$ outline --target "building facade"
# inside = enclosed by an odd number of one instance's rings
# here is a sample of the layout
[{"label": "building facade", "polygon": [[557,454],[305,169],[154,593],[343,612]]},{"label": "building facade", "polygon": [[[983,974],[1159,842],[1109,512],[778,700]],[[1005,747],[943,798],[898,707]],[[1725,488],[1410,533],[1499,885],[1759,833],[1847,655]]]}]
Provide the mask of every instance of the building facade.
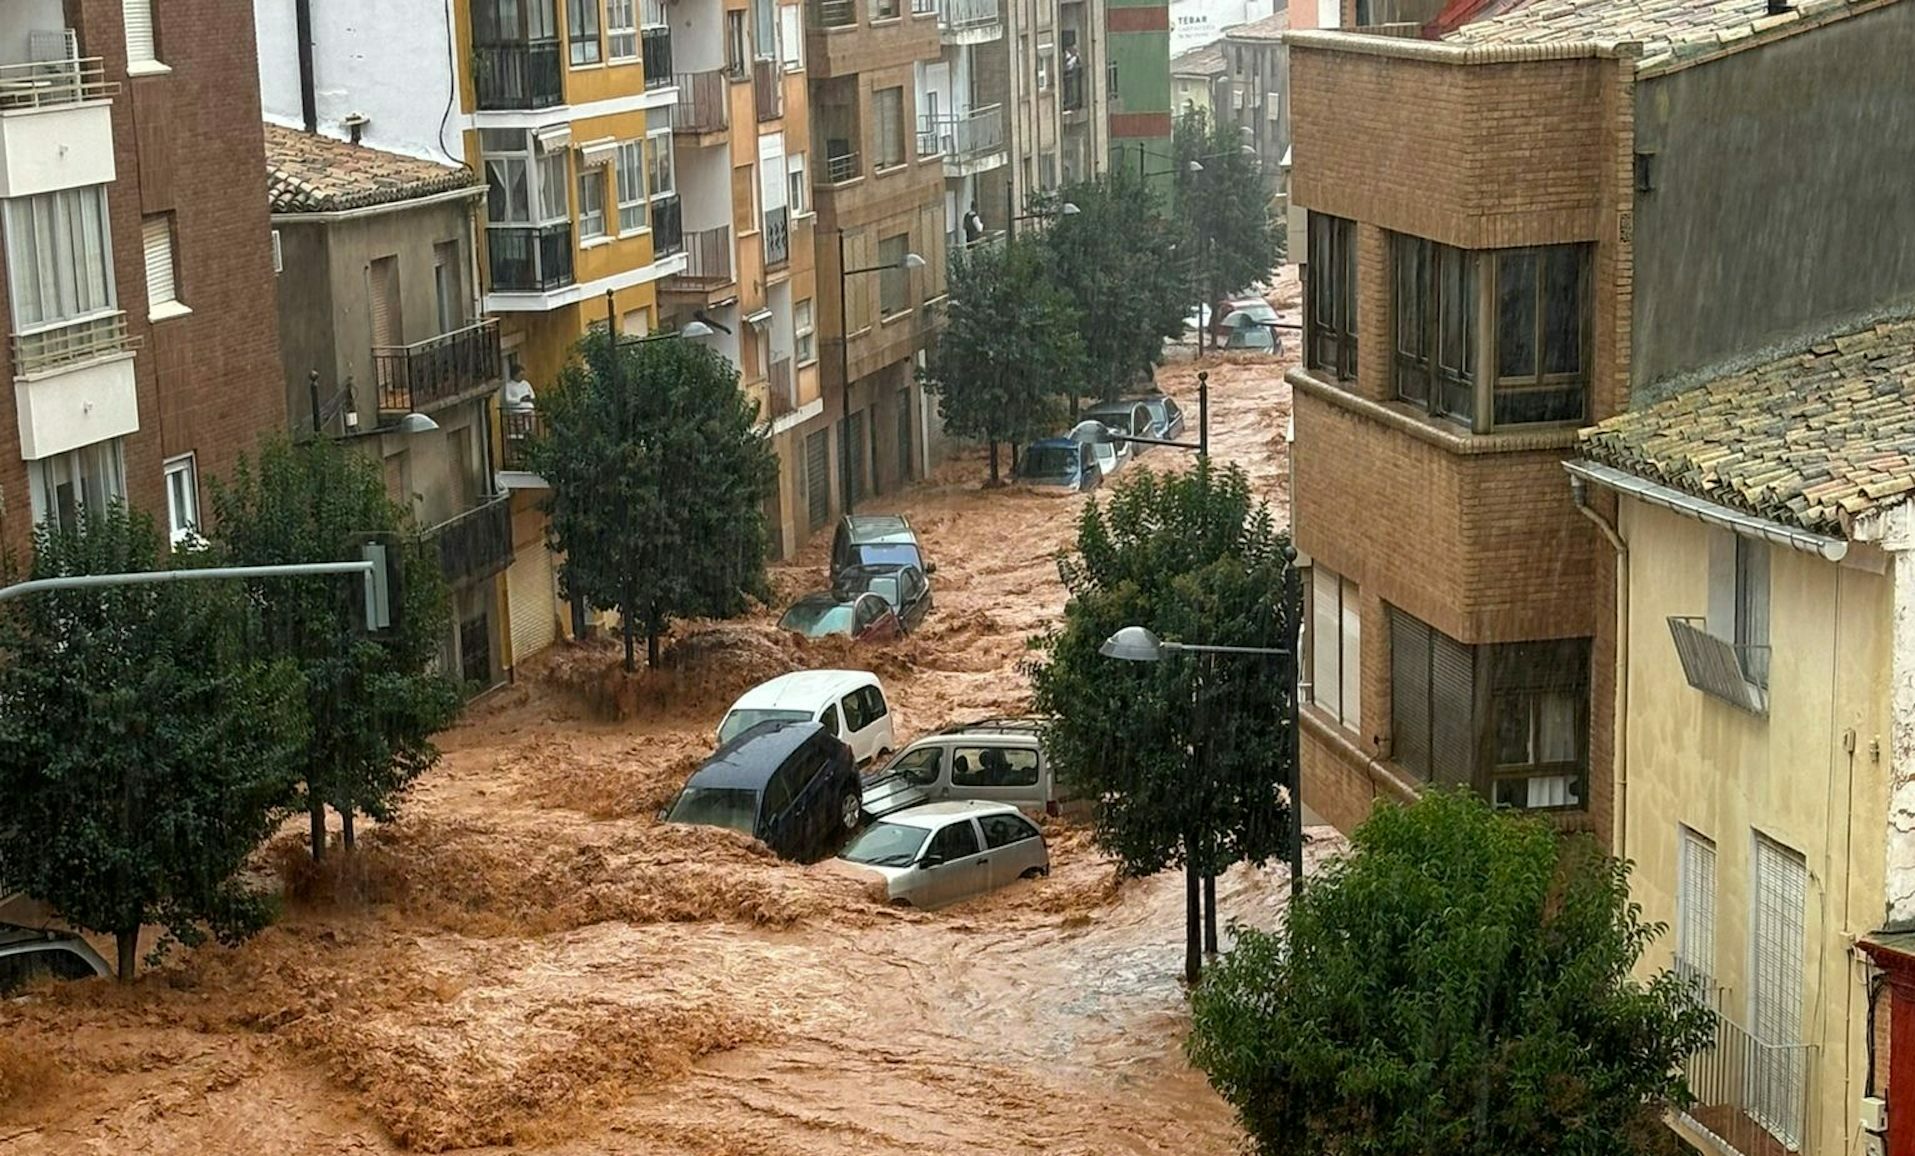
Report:
[{"label": "building facade", "polygon": [[258,158],[262,149],[250,19],[201,0],[162,4],[134,0],[0,0],[0,216],[5,254],[4,300],[10,339],[0,351],[0,373],[12,379],[12,419],[0,424],[0,535],[23,550],[35,522],[68,523],[86,505],[121,500],[146,511],[181,541],[199,526],[205,477],[226,474],[262,433],[283,428],[286,410],[279,378],[270,243]]},{"label": "building facade", "polygon": [[1104,0],[1109,58],[1105,79],[1110,164],[1130,166],[1164,182],[1162,187],[1167,192],[1174,121],[1170,71],[1170,9],[1167,0]]},{"label": "building facade", "polygon": [[1244,141],[1254,148],[1274,199],[1281,196],[1290,153],[1288,52],[1282,40],[1290,25],[1288,9],[1224,31],[1223,55],[1228,74],[1220,90],[1227,119],[1244,130]]},{"label": "building facade", "polygon": [[436,547],[452,600],[452,625],[442,648],[442,667],[475,689],[492,686],[504,677],[508,655],[504,575],[513,558],[510,498],[496,483],[493,411],[504,370],[498,320],[483,316],[480,305],[475,223],[487,192],[471,170],[389,153],[269,124],[266,157],[276,249],[280,256],[279,313],[286,402],[297,436],[342,437],[381,464],[390,497],[406,509]]},{"label": "building facade", "polygon": [[1171,62],[1171,68],[1174,110],[1178,116],[1194,111],[1201,111],[1208,120],[1214,120],[1226,105],[1225,87],[1228,79],[1228,68],[1225,57],[1225,47],[1218,42],[1179,53]]}]

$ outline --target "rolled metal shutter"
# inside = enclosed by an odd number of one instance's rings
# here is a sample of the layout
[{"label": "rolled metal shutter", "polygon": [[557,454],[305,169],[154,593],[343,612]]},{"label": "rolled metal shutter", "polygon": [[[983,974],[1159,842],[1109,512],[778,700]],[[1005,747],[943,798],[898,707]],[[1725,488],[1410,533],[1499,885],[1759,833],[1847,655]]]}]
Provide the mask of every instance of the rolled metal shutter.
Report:
[{"label": "rolled metal shutter", "polygon": [[1478,758],[1478,738],[1474,650],[1426,626],[1431,639],[1431,750],[1430,779],[1440,784],[1474,786]]},{"label": "rolled metal shutter", "polygon": [[1399,765],[1425,779],[1430,777],[1430,672],[1430,629],[1417,619],[1392,608],[1390,614],[1392,665],[1392,692],[1393,758]]},{"label": "rolled metal shutter", "polygon": [[805,462],[807,501],[809,528],[814,531],[823,527],[829,517],[829,470],[827,433],[821,430],[808,435],[805,442]]},{"label": "rolled metal shutter", "polygon": [[552,555],[541,543],[516,551],[513,563],[507,571],[507,582],[512,662],[516,664],[530,658],[552,644],[557,639],[559,614]]}]

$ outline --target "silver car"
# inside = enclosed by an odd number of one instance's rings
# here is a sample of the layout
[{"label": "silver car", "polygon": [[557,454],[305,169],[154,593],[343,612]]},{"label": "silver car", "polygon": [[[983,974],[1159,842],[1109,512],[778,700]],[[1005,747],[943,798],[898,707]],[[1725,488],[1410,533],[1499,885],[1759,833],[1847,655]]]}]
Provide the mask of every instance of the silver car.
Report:
[{"label": "silver car", "polygon": [[882,878],[891,903],[928,908],[952,903],[1023,879],[1049,874],[1049,855],[1039,829],[1012,805],[975,801],[946,801],[909,808],[886,816],[861,832],[842,852],[839,860],[863,876]]}]

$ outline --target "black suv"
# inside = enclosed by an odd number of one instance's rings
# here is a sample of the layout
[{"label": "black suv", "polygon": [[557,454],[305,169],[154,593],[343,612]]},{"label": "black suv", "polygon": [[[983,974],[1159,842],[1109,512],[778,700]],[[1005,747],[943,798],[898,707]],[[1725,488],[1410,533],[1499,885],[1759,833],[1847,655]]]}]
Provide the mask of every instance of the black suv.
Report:
[{"label": "black suv", "polygon": [[830,557],[830,585],[837,587],[848,569],[866,566],[915,566],[925,575],[935,574],[936,566],[925,561],[920,544],[907,519],[900,515],[877,515],[853,514],[842,518],[835,534]]},{"label": "black suv", "polygon": [[820,724],[765,722],[752,726],[721,747],[690,776],[674,803],[661,814],[662,821],[726,827],[756,837],[782,857],[806,862],[830,854],[862,821],[862,788],[850,748]]}]

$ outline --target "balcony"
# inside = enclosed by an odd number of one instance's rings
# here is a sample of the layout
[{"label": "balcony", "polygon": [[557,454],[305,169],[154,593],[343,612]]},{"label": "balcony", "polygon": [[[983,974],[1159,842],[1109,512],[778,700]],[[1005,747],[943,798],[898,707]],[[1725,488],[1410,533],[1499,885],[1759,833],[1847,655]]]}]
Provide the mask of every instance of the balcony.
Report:
[{"label": "balcony", "polygon": [[640,30],[641,54],[646,90],[653,90],[669,86],[673,81],[673,51],[670,29],[664,26],[644,26]]},{"label": "balcony", "polygon": [[807,7],[807,24],[812,27],[826,28],[853,27],[857,22],[855,0],[809,0]]},{"label": "balcony", "polygon": [[682,203],[676,194],[653,199],[650,206],[653,232],[653,261],[683,251],[685,241],[682,220]]},{"label": "balcony", "polygon": [[414,412],[441,401],[492,386],[500,377],[502,358],[496,319],[488,319],[453,332],[403,347],[373,347],[379,413],[384,414]]},{"label": "balcony", "polygon": [[119,86],[106,80],[100,58],[71,58],[0,66],[0,198],[19,197],[112,182],[116,178],[110,99]]},{"label": "balcony", "polygon": [[512,111],[550,108],[564,103],[562,87],[562,46],[556,37],[535,40],[476,44],[472,48],[477,107],[481,111]]},{"label": "balcony", "polygon": [[1081,68],[1066,71],[1062,74],[1061,97],[1063,112],[1067,114],[1086,112],[1086,76]]},{"label": "balcony", "polygon": [[672,126],[675,132],[696,135],[726,131],[729,121],[729,89],[726,76],[720,69],[701,72],[675,74],[673,81],[678,91],[677,100],[673,107]]},{"label": "balcony", "polygon": [[764,264],[768,270],[781,267],[788,263],[790,254],[790,223],[788,206],[765,211],[763,223]]},{"label": "balcony", "polygon": [[496,292],[543,292],[571,285],[575,281],[573,235],[571,223],[534,227],[491,227],[486,231],[492,290]]},{"label": "balcony", "polygon": [[943,43],[949,45],[982,43],[998,38],[1002,31],[1000,0],[938,0],[940,37]]},{"label": "balcony", "polygon": [[798,408],[793,363],[790,357],[772,362],[767,385],[768,411],[765,416],[767,420],[775,420],[795,412]]},{"label": "balcony", "polygon": [[442,572],[449,583],[455,586],[481,580],[500,573],[510,565],[513,555],[509,494],[499,493],[485,498],[475,507],[433,527],[427,533],[437,544]]},{"label": "balcony", "polygon": [[825,165],[825,176],[828,184],[842,184],[858,178],[862,173],[859,154],[855,151],[843,151],[839,152],[828,152]]},{"label": "balcony", "polygon": [[706,292],[732,284],[736,278],[732,258],[732,233],[729,224],[686,234],[683,247],[687,257],[685,269],[667,279],[665,287],[668,291]]},{"label": "balcony", "polygon": [[777,60],[755,59],[752,68],[755,110],[757,121],[762,122],[778,119],[783,115],[783,76],[781,67]]},{"label": "balcony", "polygon": [[21,455],[25,460],[34,460],[104,439],[137,432],[139,425],[133,354],[124,314],[114,310],[14,334],[11,343]]},{"label": "balcony", "polygon": [[954,116],[922,119],[920,132],[935,134],[938,139],[937,152],[943,154],[946,176],[959,177],[990,170],[1005,162],[1006,150],[1002,105],[991,105]]},{"label": "balcony", "polygon": [[1766,1043],[1750,1031],[1721,1013],[1717,998],[1717,1022],[1713,1042],[1684,1063],[1684,1074],[1696,1102],[1678,1117],[1682,1126],[1698,1129],[1743,1156],[1786,1156],[1803,1150],[1815,1050],[1811,1045],[1775,1045]]},{"label": "balcony", "polygon": [[509,472],[530,473],[528,448],[542,430],[542,423],[535,410],[527,409],[519,411],[502,410],[500,414],[501,436],[501,470]]},{"label": "balcony", "polygon": [[1668,621],[1675,647],[1690,686],[1754,715],[1767,715],[1768,687],[1769,647],[1739,645],[1708,633],[1704,618],[1672,616]]}]

